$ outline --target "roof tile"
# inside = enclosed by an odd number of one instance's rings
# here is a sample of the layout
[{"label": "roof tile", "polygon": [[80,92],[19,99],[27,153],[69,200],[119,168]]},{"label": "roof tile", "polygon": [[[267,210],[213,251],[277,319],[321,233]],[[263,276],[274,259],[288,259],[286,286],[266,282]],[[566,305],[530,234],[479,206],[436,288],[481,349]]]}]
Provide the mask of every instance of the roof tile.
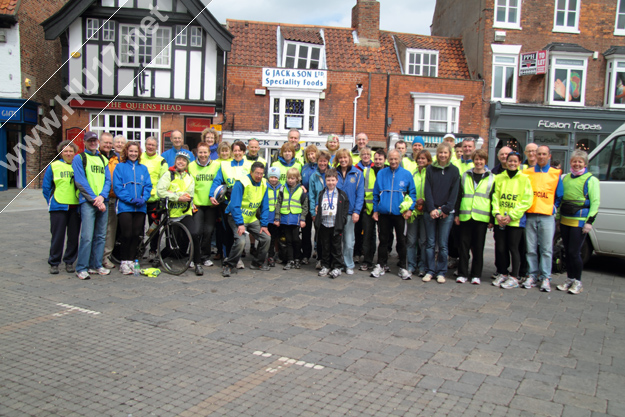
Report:
[{"label": "roof tile", "polygon": [[0,14],[9,15],[11,15],[16,14],[17,10],[16,9],[17,3],[18,5],[18,0],[0,0]]}]

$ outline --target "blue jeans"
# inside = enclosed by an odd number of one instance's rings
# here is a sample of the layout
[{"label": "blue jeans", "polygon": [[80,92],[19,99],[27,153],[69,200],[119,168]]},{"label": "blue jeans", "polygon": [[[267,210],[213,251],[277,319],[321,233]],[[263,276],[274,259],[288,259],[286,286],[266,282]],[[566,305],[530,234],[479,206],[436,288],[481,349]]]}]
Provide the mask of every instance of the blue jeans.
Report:
[{"label": "blue jeans", "polygon": [[553,239],[555,231],[555,219],[553,215],[532,214],[528,212],[525,231],[526,235],[528,274],[540,280],[546,279],[551,280],[552,258],[552,251]]},{"label": "blue jeans", "polygon": [[[454,215],[450,214],[445,218],[432,219],[428,213],[424,213],[424,219],[427,243],[426,246],[426,273],[436,276],[441,275],[445,275],[447,271],[448,253],[448,241],[451,228],[453,224]],[[438,256],[435,261],[435,250],[437,243],[439,249]]]},{"label": "blue jeans", "polygon": [[101,212],[89,202],[85,202],[80,205],[81,219],[81,229],[76,271],[81,272],[86,271],[90,268],[95,269],[102,267],[102,261],[106,238],[108,215],[107,211]]},{"label": "blue jeans", "polygon": [[348,215],[346,223],[343,230],[343,258],[346,269],[353,269],[355,266],[353,258],[353,254],[355,242],[355,224],[352,219],[351,215]]},{"label": "blue jeans", "polygon": [[420,214],[413,223],[408,223],[407,234],[407,257],[408,269],[410,272],[425,271],[425,257],[426,237],[424,220],[424,216]]}]

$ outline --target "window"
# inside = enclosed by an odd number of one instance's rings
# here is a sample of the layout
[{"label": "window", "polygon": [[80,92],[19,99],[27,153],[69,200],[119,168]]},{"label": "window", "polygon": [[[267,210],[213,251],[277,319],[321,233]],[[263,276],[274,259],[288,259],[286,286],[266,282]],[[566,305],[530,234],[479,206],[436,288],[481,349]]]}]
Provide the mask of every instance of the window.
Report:
[{"label": "window", "polygon": [[410,75],[436,77],[437,73],[438,51],[429,51],[409,50],[407,53],[407,60],[406,73]]},{"label": "window", "polygon": [[202,45],[202,29],[201,27],[193,26],[195,27],[191,27],[190,46],[195,47],[201,47]]},{"label": "window", "polygon": [[309,44],[302,44],[290,42],[285,42],[286,48],[284,49],[283,66],[286,68],[311,69],[317,69],[322,68],[321,55],[322,47],[317,46],[313,46]]},{"label": "window", "polygon": [[87,39],[94,40],[98,40],[99,19],[87,19],[86,26],[86,35]]},{"label": "window", "polygon": [[144,33],[138,26],[120,25],[121,34],[120,51],[120,57],[122,64],[131,65],[137,65],[142,64],[147,66],[160,67],[170,67],[170,52],[171,28],[165,27],[160,27],[150,33]]},{"label": "window", "polygon": [[618,0],[615,27],[614,35],[625,35],[625,0]]},{"label": "window", "polygon": [[[145,150],[145,139],[151,136],[160,139],[160,118],[161,117],[149,115],[126,114],[104,113],[90,113],[91,124],[90,129],[100,135],[105,132],[110,132],[113,136],[122,135],[129,140],[137,141],[141,143],[141,148]],[[161,140],[157,140],[159,148],[157,152],[160,153],[160,141]]]},{"label": "window", "polygon": [[464,97],[462,96],[421,93],[411,93],[414,103],[414,131],[449,133],[457,133],[458,129],[460,105]]},{"label": "window", "polygon": [[493,27],[517,29],[520,29],[520,18],[521,0],[496,0],[494,23]]},{"label": "window", "polygon": [[502,101],[516,101],[516,80],[517,58],[516,56],[493,56],[493,68],[492,91],[492,99]]},{"label": "window", "polygon": [[589,171],[601,181],[625,181],[625,136],[621,136],[614,138],[595,155],[589,163]]},{"label": "window", "polygon": [[187,28],[183,26],[178,26],[177,25],[176,30],[178,34],[175,41],[176,46],[187,46]]},{"label": "window", "polygon": [[550,58],[549,77],[549,87],[547,93],[548,99],[548,103],[552,105],[564,105],[583,106],[585,102],[585,93],[586,75],[587,57],[581,58],[573,55],[561,57],[555,56],[553,51]]},{"label": "window", "polygon": [[607,61],[606,88],[606,106],[610,108],[625,108],[625,57],[608,56]]},{"label": "window", "polygon": [[554,26],[553,31],[560,32],[579,33],[578,27],[579,17],[579,9],[581,0],[556,0],[555,9]]},{"label": "window", "polygon": [[317,133],[318,127],[318,116],[319,96],[319,92],[295,92],[273,91],[271,95],[272,110],[270,123],[271,129],[275,132],[286,132],[293,128],[297,129],[303,132],[313,133]]},{"label": "window", "polygon": [[102,40],[107,41],[114,41],[115,39],[115,21],[114,21],[108,20],[110,21],[105,22],[103,26],[102,35]]}]

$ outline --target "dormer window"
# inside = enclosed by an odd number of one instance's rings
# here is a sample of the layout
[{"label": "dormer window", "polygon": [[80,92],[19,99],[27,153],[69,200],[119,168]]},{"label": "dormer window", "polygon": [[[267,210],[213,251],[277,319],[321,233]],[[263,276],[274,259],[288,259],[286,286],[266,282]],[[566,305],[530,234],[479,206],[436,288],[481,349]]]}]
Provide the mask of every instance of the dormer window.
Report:
[{"label": "dormer window", "polygon": [[438,70],[438,51],[426,50],[420,50],[408,49],[406,52],[406,60],[405,73],[409,75],[436,77]]},{"label": "dormer window", "polygon": [[317,69],[322,68],[322,46],[316,46],[309,44],[291,42],[286,40],[285,42],[283,61],[283,66],[286,68],[311,69]]}]

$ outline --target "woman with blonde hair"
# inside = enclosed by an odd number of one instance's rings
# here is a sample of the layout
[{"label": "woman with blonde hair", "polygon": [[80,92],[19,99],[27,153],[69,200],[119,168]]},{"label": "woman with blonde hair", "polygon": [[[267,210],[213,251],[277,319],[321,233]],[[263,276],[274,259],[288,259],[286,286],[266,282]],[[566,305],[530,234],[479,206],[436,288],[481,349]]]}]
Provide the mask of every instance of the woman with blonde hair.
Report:
[{"label": "woman with blonde hair", "polygon": [[209,146],[210,156],[209,158],[211,161],[219,158],[218,147],[221,142],[221,132],[211,127],[212,128],[206,128],[202,131],[201,136],[201,142],[206,142]]}]

